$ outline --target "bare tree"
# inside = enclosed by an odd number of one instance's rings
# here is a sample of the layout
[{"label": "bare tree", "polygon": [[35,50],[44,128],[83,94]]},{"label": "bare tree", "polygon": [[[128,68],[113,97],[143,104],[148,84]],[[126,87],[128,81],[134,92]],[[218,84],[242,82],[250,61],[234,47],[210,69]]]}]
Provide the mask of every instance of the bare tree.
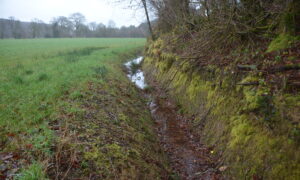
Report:
[{"label": "bare tree", "polygon": [[97,27],[97,23],[95,22],[90,22],[88,25],[90,30],[93,31],[95,31]]},{"label": "bare tree", "polygon": [[107,27],[110,28],[116,28],[116,24],[113,20],[109,20],[107,24]]},{"label": "bare tree", "polygon": [[52,22],[53,32],[55,37],[68,37],[72,36],[73,26],[73,22],[68,19],[68,18],[63,16],[59,16],[59,17],[53,19]]},{"label": "bare tree", "polygon": [[53,37],[57,38],[66,37],[74,37],[75,34],[78,37],[144,37],[148,35],[148,27],[144,23],[138,27],[134,26],[124,27],[118,28],[112,20],[109,22],[107,27],[101,23],[92,22],[85,25],[85,19],[83,15],[75,15],[70,19],[63,16],[56,17],[52,19],[51,24],[47,24],[37,19],[33,19],[31,23],[26,22],[22,22],[12,17],[8,19],[0,19],[0,38],[49,38]]},{"label": "bare tree", "polygon": [[30,25],[31,29],[32,37],[35,38],[42,37],[42,32],[44,31],[44,27],[41,25],[45,23],[43,21],[36,18],[32,20]]},{"label": "bare tree", "polygon": [[138,9],[143,8],[146,18],[146,19],[148,26],[149,32],[151,36],[151,39],[154,40],[155,38],[155,34],[154,36],[153,29],[151,23],[149,9],[150,1],[153,1],[151,0],[129,0],[125,1],[119,0],[115,0],[115,2],[120,3],[127,3],[127,6],[130,8],[134,9]]},{"label": "bare tree", "polygon": [[151,35],[152,40],[156,39],[155,38],[151,24],[148,11],[147,4],[146,0],[141,0],[144,8],[145,14],[146,16],[149,29],[149,31]]},{"label": "bare tree", "polygon": [[85,16],[80,13],[75,13],[71,14],[69,18],[73,23],[75,33],[77,37],[81,35],[82,33],[82,32],[86,30],[87,29],[83,27],[84,24],[86,20]]}]

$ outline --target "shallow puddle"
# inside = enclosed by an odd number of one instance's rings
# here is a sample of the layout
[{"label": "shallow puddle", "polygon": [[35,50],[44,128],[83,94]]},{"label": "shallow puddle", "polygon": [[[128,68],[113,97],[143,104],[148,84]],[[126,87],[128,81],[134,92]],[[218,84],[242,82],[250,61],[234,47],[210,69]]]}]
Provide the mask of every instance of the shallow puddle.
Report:
[{"label": "shallow puddle", "polygon": [[[149,107],[153,119],[156,123],[156,128],[161,144],[168,155],[171,162],[171,166],[181,179],[186,179],[190,180],[197,179],[222,179],[220,173],[216,168],[214,161],[210,157],[210,150],[202,145],[197,141],[195,141],[193,136],[188,129],[188,119],[177,112],[177,108],[174,103],[165,98],[166,96],[165,92],[158,87],[155,87],[155,93],[147,94],[149,98]],[[145,81],[144,73],[139,69],[132,70],[133,64],[138,65],[142,63],[143,57],[138,58],[130,61],[125,64],[129,71],[128,76],[130,80],[136,84],[138,88],[144,89],[147,85]]]},{"label": "shallow puddle", "polygon": [[146,85],[145,80],[144,73],[139,69],[134,70],[132,69],[135,65],[135,67],[141,64],[143,60],[143,57],[139,57],[135,59],[126,63],[125,64],[125,65],[128,70],[128,75],[127,73],[128,78],[140,88],[143,89],[148,86]]}]

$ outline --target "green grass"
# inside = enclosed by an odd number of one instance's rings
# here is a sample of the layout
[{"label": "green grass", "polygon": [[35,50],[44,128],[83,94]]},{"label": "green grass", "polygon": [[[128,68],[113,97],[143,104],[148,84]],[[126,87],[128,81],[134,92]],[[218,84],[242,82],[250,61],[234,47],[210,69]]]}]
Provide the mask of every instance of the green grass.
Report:
[{"label": "green grass", "polygon": [[47,179],[42,165],[36,162],[33,163],[33,164],[28,167],[28,169],[24,169],[21,173],[22,174],[18,177],[16,177],[16,179],[21,180],[43,180]]},{"label": "green grass", "polygon": [[120,55],[125,53],[132,52],[142,47],[145,43],[145,39],[101,39],[91,38],[89,39],[45,39],[11,40],[0,40],[0,148],[2,152],[16,151],[30,147],[28,151],[34,161],[39,154],[51,154],[51,146],[55,135],[48,125],[51,121],[56,120],[60,109],[63,105],[63,98],[67,95],[75,99],[81,97],[81,93],[75,90],[89,80],[94,79],[104,79],[107,73],[113,74],[112,70],[113,62],[120,61]]},{"label": "green grass", "polygon": [[96,73],[100,73],[106,70],[101,67],[103,61],[116,59],[116,55],[133,49],[142,46],[146,40],[143,39],[39,39],[35,40],[1,40],[0,43],[0,99],[0,126],[8,128],[14,131],[24,130],[33,125],[39,124],[44,120],[50,117],[55,108],[57,98],[68,92],[69,88],[91,77]]}]

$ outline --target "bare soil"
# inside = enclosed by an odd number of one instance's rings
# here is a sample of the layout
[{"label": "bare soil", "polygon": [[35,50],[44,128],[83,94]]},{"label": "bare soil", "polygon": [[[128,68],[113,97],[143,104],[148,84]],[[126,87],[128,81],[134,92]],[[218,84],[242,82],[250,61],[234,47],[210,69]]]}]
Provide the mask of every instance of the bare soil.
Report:
[{"label": "bare soil", "polygon": [[173,101],[166,96],[168,95],[155,84],[155,92],[151,94],[152,98],[152,102],[150,104],[150,108],[152,116],[156,123],[156,129],[162,146],[165,151],[168,155],[171,163],[171,168],[176,172],[180,179],[192,180],[199,179],[208,180],[219,179],[223,179],[220,172],[217,167],[217,159],[212,156],[213,151],[209,148],[197,141],[199,139],[192,134],[189,129],[189,118],[186,117],[180,114],[177,107]]}]

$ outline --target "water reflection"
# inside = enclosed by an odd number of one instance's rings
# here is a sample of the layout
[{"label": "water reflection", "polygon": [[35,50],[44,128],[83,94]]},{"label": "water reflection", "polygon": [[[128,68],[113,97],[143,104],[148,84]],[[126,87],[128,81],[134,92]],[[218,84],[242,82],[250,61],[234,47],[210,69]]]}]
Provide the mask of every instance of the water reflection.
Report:
[{"label": "water reflection", "polygon": [[143,89],[148,86],[147,85],[145,82],[145,80],[144,73],[139,69],[133,69],[135,68],[142,63],[143,59],[143,57],[139,57],[135,59],[126,63],[125,64],[129,72],[127,76],[132,82],[136,84],[136,86],[142,89]]}]

